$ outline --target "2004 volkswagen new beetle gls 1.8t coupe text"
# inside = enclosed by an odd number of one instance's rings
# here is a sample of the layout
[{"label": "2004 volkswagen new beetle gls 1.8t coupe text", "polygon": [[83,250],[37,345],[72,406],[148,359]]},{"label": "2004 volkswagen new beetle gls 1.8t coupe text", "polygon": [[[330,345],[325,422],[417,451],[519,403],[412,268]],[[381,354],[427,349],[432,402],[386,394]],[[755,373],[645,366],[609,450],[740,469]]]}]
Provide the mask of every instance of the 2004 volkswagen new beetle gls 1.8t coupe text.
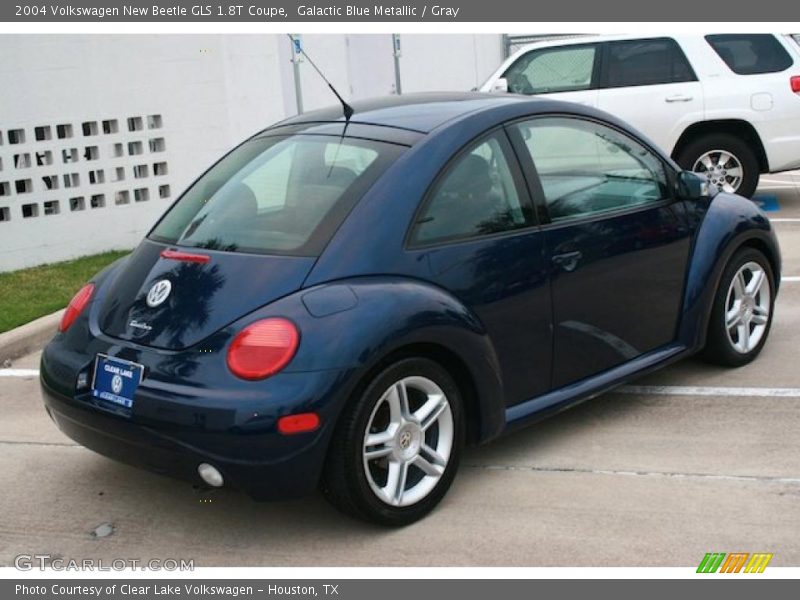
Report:
[{"label": "2004 volkswagen new beetle gls 1.8t coupe text", "polygon": [[422,517],[441,500],[454,478],[463,444],[487,441],[697,351],[716,363],[737,367],[755,358],[767,339],[780,278],[780,254],[770,222],[750,200],[709,189],[706,180],[680,169],[648,141],[611,116],[579,105],[515,96],[433,94],[405,96],[360,104],[348,120],[339,108],[310,113],[278,123],[247,140],[201,176],[166,213],[132,254],[108,267],[77,293],[42,358],[41,377],[47,411],[66,435],[101,454],[211,486],[231,485],[258,499],[293,498],[320,489],[338,507],[351,515],[386,524],[405,524]]}]

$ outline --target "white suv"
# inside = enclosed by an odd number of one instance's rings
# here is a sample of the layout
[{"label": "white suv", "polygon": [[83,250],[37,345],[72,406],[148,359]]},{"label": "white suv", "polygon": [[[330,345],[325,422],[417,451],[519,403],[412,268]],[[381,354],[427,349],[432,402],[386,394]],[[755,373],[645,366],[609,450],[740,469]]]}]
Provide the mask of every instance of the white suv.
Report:
[{"label": "white suv", "polygon": [[771,173],[800,168],[800,48],[790,36],[766,34],[740,34],[698,35],[667,36],[597,36],[533,43],[516,52],[481,86],[480,91],[544,95],[596,107],[630,122],[668,152],[684,168],[706,174],[720,189],[751,197],[757,186],[760,173]]}]

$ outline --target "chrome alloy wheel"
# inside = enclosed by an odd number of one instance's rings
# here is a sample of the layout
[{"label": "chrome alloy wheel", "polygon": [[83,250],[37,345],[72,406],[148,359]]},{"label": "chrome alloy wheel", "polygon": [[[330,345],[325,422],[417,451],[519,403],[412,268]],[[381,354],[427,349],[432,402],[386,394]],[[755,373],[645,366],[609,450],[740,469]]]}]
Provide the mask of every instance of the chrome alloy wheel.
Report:
[{"label": "chrome alloy wheel", "polygon": [[454,443],[455,431],[453,415],[449,401],[441,388],[431,380],[421,376],[410,376],[398,381],[385,391],[375,406],[368,421],[363,444],[363,464],[367,480],[373,492],[381,501],[393,506],[409,506],[425,498],[436,486],[446,469]]},{"label": "chrome alloy wheel", "polygon": [[728,338],[735,350],[742,354],[746,354],[758,345],[766,330],[769,320],[771,293],[769,278],[763,267],[753,261],[745,263],[736,273],[728,290],[725,307],[725,326]]},{"label": "chrome alloy wheel", "polygon": [[700,156],[695,163],[692,170],[697,173],[706,176],[711,184],[715,185],[719,190],[729,193],[735,193],[741,185],[744,175],[744,170],[740,160],[730,152],[723,150],[711,150]]}]

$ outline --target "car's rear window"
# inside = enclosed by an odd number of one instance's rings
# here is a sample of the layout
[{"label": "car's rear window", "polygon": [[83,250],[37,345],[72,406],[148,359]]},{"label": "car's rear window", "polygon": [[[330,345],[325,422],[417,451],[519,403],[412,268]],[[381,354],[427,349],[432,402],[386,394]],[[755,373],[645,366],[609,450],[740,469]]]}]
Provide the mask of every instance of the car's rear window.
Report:
[{"label": "car's rear window", "polygon": [[294,135],[255,138],[238,147],[200,178],[180,199],[154,228],[149,237],[154,240],[183,246],[243,252],[305,256],[317,256],[357,201],[369,187],[402,152],[405,147],[377,141],[325,135]]},{"label": "car's rear window", "polygon": [[793,60],[787,51],[772,34],[722,34],[720,35],[709,35],[705,37],[707,41],[720,57],[735,74],[748,75],[781,72],[792,66]]}]

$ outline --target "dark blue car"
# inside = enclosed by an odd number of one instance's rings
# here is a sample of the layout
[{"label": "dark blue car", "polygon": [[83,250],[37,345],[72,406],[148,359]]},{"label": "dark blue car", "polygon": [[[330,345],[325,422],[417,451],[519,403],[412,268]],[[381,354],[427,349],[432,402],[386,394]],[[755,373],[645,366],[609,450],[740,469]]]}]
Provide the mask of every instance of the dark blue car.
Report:
[{"label": "dark blue car", "polygon": [[338,109],[310,113],[276,124],[244,142],[200,177],[166,213],[132,254],[101,272],[75,296],[42,359],[41,380],[48,413],[69,437],[104,455],[211,486],[231,485],[259,499],[296,497],[320,488],[339,509],[384,524],[405,524],[421,517],[440,501],[454,478],[464,443],[482,443],[696,352],[721,365],[739,366],[755,358],[767,339],[780,277],[780,253],[768,218],[749,200],[725,193],[710,194],[704,180],[681,169],[646,139],[608,115],[580,106],[526,97],[439,94],[405,96],[355,105],[355,114],[347,121]]}]

